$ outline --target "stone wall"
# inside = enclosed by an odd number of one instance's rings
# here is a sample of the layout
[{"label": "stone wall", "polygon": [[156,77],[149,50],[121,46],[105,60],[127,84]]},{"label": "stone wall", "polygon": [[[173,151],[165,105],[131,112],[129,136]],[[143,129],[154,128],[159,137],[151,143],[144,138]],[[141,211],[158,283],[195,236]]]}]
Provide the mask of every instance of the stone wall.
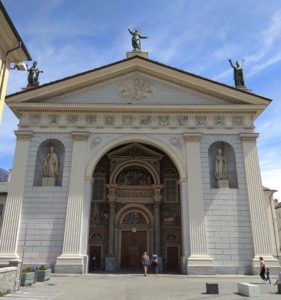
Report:
[{"label": "stone wall", "polygon": [[[245,274],[250,274],[250,264],[253,257],[253,246],[251,225],[244,167],[243,152],[239,135],[203,135],[201,143],[201,150],[203,182],[204,203],[206,226],[206,231],[209,255],[214,258],[215,262],[216,273]],[[210,145],[217,141],[223,141],[229,143],[233,148],[235,153],[238,183],[238,189],[226,189],[210,188],[210,181],[208,151]]]},{"label": "stone wall", "polygon": [[7,292],[11,293],[15,290],[15,286],[17,275],[17,268],[15,267],[7,267],[3,268],[0,268],[0,294],[3,293],[7,293]]},{"label": "stone wall", "polygon": [[[71,165],[72,143],[72,139],[69,134],[49,133],[37,133],[32,137],[30,147],[25,184],[25,190],[23,202],[19,237],[17,253],[23,260],[23,265],[48,265],[53,269],[57,257],[61,254],[63,245],[66,210],[68,196],[70,171]],[[39,145],[46,139],[56,139],[61,141],[64,145],[65,149],[64,164],[62,180],[62,186],[34,186],[34,175],[36,163],[36,158]],[[23,255],[23,248],[25,244],[24,258]]]}]

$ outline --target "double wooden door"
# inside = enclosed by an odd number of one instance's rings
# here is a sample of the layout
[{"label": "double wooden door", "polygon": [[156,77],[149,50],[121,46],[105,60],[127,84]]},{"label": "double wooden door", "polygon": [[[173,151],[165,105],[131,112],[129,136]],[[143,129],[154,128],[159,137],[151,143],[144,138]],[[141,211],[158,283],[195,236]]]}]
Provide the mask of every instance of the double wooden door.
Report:
[{"label": "double wooden door", "polygon": [[122,231],[121,252],[121,266],[122,268],[131,269],[140,269],[141,267],[141,258],[143,254],[144,251],[147,251],[147,232],[145,231],[134,232],[128,231]]}]

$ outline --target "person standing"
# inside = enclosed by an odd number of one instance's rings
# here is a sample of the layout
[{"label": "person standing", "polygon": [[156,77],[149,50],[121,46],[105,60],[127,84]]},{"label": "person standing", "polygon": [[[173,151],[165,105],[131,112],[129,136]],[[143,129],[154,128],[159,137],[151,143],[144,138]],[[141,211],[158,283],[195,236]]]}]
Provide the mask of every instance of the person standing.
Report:
[{"label": "person standing", "polygon": [[271,284],[270,273],[270,269],[268,268],[266,268],[266,283],[267,281],[270,285]]},{"label": "person standing", "polygon": [[152,263],[152,267],[153,271],[154,274],[158,274],[158,256],[154,250],[152,257],[152,261],[151,259]]},{"label": "person standing", "polygon": [[265,273],[266,269],[265,267],[265,263],[263,259],[263,257],[261,257],[259,258],[260,262],[260,277],[262,278],[265,283],[266,283]]},{"label": "person standing", "polygon": [[144,276],[148,276],[147,275],[148,266],[150,265],[150,259],[146,252],[146,250],[142,256],[141,261],[141,262],[143,266],[144,272]]}]

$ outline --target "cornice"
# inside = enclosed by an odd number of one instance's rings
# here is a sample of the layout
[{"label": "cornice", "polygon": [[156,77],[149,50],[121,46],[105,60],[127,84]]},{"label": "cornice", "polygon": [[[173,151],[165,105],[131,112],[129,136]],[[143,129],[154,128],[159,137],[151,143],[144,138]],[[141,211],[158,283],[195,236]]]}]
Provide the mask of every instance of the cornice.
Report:
[{"label": "cornice", "polygon": [[268,105],[269,101],[249,92],[242,92],[239,90],[189,73],[171,68],[152,61],[135,58],[137,59],[126,60],[112,65],[87,72],[79,76],[75,76],[40,86],[38,88],[8,96],[6,100],[8,105],[19,102],[38,101],[43,101],[54,97],[58,97],[82,90],[89,87],[97,87],[116,79],[134,73],[143,74],[150,78],[184,89],[191,90],[202,95],[206,95],[217,99],[221,99],[230,104],[241,104],[243,103]]},{"label": "cornice", "polygon": [[241,141],[255,142],[259,136],[259,134],[257,133],[247,133],[243,134],[240,134],[240,137]]},{"label": "cornice", "polygon": [[18,140],[29,140],[33,135],[34,134],[33,131],[23,131],[17,130],[19,131],[14,131],[15,134]]}]

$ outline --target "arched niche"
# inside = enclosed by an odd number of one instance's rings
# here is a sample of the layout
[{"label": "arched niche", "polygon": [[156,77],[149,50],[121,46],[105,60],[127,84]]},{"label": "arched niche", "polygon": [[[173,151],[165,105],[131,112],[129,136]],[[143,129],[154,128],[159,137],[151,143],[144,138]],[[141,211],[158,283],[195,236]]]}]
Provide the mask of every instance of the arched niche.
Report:
[{"label": "arched niche", "polygon": [[44,176],[44,161],[50,151],[50,148],[53,147],[53,152],[57,155],[58,161],[58,174],[55,179],[55,186],[61,186],[62,184],[63,172],[64,160],[65,150],[64,146],[59,140],[53,139],[49,139],[44,141],[39,145],[36,158],[36,163],[35,168],[33,185],[36,186],[42,186],[42,180]]},{"label": "arched niche", "polygon": [[217,180],[215,176],[215,165],[216,157],[218,154],[219,148],[220,150],[221,148],[223,157],[225,158],[227,170],[227,179],[229,182],[229,188],[238,188],[237,171],[236,163],[235,154],[234,150],[231,145],[225,142],[221,141],[217,141],[210,145],[208,152],[209,166],[209,170],[210,182],[211,188],[216,188],[218,187],[217,182]]}]

